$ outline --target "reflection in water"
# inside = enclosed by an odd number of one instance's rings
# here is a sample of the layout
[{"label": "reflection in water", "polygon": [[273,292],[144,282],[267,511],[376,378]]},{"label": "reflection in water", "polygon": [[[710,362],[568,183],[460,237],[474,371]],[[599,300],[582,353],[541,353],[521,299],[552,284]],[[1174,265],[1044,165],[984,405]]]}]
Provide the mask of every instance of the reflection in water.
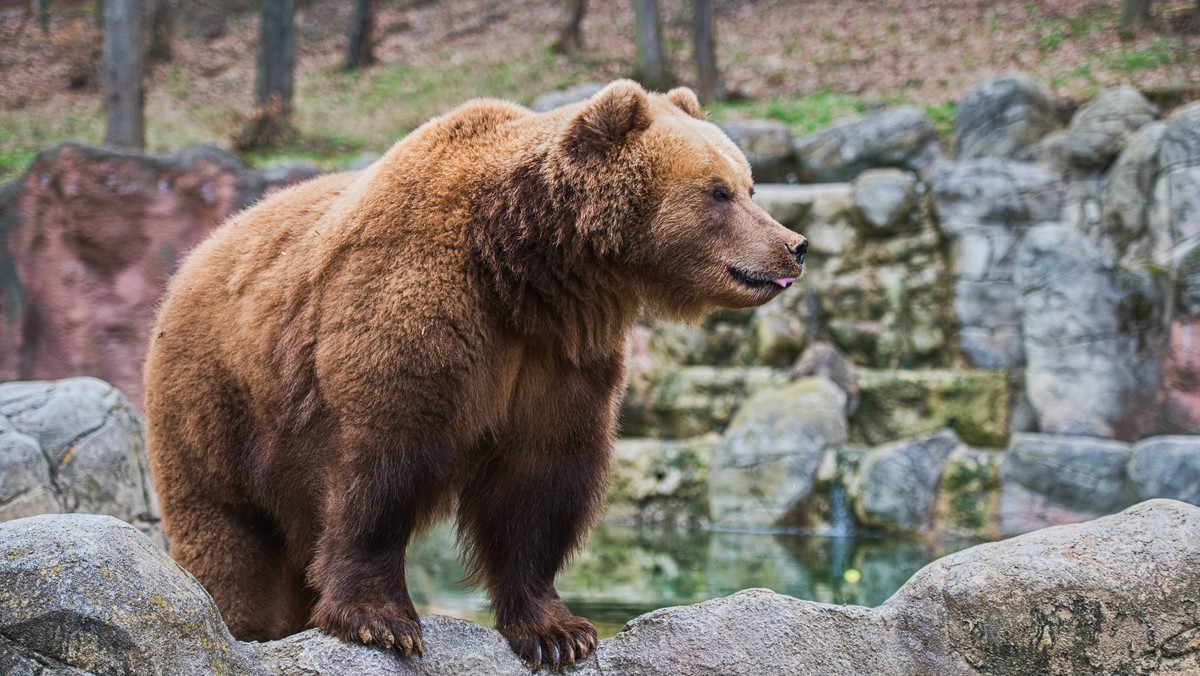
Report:
[{"label": "reflection in water", "polygon": [[[828,603],[874,606],[881,604],[919,569],[939,556],[971,544],[965,541],[942,549],[908,539],[859,535],[848,537],[717,531],[676,532],[609,525],[595,528],[585,548],[557,579],[558,591],[573,611],[595,621],[603,636],[612,635],[628,620],[657,608],[700,602],[757,586],[798,598]],[[482,591],[465,585],[451,526],[443,526],[427,534],[410,550],[408,570],[410,589],[421,614],[435,613],[463,617],[491,627],[486,598]]]}]

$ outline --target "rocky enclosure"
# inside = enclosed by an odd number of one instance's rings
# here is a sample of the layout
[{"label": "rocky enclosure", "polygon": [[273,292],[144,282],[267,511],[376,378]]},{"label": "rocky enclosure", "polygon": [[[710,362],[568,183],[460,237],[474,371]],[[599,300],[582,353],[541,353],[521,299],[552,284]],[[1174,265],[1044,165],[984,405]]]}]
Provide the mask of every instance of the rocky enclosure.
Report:
[{"label": "rocky enclosure", "polygon": [[[1011,76],[983,83],[962,98],[955,117],[955,147],[944,147],[919,110],[885,109],[799,139],[771,120],[726,125],[754,165],[760,183],[756,199],[778,220],[810,237],[809,274],[778,301],[753,311],[717,313],[695,328],[642,322],[630,344],[630,376],[609,519],[642,523],[825,527],[840,513],[861,527],[998,536],[1094,517],[1150,497],[1197,498],[1155,472],[1192,477],[1200,460],[1200,197],[1200,103],[1179,108],[1164,118],[1133,88],[1115,88],[1086,105],[1060,130],[1045,92],[1029,77]],[[0,191],[0,305],[0,378],[51,378],[85,374],[105,377],[138,406],[145,333],[162,286],[184,252],[225,216],[275,186],[313,173],[296,167],[258,173],[214,148],[154,159],[67,144],[40,154],[23,177]],[[25,469],[9,478],[13,515],[41,500],[47,512],[73,509],[52,487],[56,476],[32,469],[33,445],[14,437],[1,453]],[[1116,488],[1082,497],[1072,491],[1066,470],[1081,463]],[[1022,467],[1036,435],[1050,435],[1038,452],[1037,467],[1064,475],[1064,481],[1037,482]],[[586,86],[544,97],[535,107],[550,108],[595,91]],[[1175,450],[1168,454],[1141,453],[1161,440]]]},{"label": "rocky enclosure", "polygon": [[[754,589],[695,605],[662,609],[634,619],[569,674],[822,674],[1004,675],[1106,673],[1195,674],[1200,668],[1200,507],[1158,499],[1096,521],[1052,529],[959,552],[928,565],[878,609],[817,604]],[[423,617],[425,657],[406,660],[378,649],[349,645],[313,630],[271,643],[242,643],[232,639],[204,589],[134,528],[108,516],[50,515],[0,523],[0,670],[7,674],[163,673],[178,674],[344,674],[348,673],[478,675],[527,674],[498,633],[459,619]]]}]

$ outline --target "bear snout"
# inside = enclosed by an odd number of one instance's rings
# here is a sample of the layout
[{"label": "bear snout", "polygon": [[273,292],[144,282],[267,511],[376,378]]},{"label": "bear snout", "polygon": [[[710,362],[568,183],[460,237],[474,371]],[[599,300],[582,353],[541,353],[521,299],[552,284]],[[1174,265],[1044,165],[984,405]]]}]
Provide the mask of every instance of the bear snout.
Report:
[{"label": "bear snout", "polygon": [[804,267],[804,259],[808,246],[807,238],[801,236],[797,243],[785,245],[789,254],[790,254],[799,266]]}]

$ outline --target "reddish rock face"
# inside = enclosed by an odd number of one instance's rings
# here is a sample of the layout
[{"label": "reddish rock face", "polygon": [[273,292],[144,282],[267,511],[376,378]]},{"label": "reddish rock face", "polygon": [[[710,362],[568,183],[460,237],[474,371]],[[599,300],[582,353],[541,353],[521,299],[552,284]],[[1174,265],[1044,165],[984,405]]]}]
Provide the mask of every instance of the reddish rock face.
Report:
[{"label": "reddish rock face", "polygon": [[[109,381],[140,406],[142,399],[142,363],[158,300],[180,259],[214,227],[272,187],[260,172],[244,167],[234,156],[215,148],[197,147],[176,155],[151,157],[65,143],[38,155],[24,176],[0,193],[0,378],[28,380],[90,375]],[[313,173],[292,171],[281,175],[286,182],[295,182]]]},{"label": "reddish rock face", "polygon": [[1171,325],[1170,342],[1162,368],[1163,377],[1161,390],[1163,426],[1173,433],[1195,434],[1200,428],[1200,314],[1175,318]]}]

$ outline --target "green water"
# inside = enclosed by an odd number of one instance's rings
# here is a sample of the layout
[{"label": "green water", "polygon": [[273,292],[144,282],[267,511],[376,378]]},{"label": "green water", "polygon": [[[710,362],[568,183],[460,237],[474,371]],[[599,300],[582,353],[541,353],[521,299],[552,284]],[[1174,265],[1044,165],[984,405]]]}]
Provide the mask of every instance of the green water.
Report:
[{"label": "green water", "polygon": [[[613,635],[628,620],[661,607],[694,603],[726,595],[750,587],[763,587],[794,597],[828,603],[879,606],[922,567],[938,557],[972,544],[967,542],[938,547],[911,540],[892,537],[827,537],[806,535],[708,531],[673,532],[608,525],[594,529],[585,548],[560,575],[556,587],[573,612],[595,621],[603,637]],[[420,612],[458,616],[491,626],[486,597],[481,590],[463,584],[464,571],[457,557],[452,527],[444,526],[426,535],[410,549],[408,572],[410,589]]]}]

